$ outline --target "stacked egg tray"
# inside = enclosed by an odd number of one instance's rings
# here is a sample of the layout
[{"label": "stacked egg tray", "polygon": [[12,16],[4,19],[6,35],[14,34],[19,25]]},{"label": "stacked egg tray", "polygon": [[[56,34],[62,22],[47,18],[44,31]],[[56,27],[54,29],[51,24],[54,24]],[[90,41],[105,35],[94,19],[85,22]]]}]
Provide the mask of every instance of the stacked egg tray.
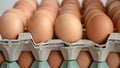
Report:
[{"label": "stacked egg tray", "polygon": [[16,62],[18,59],[22,51],[31,51],[33,54],[35,58],[35,60],[32,65],[31,68],[50,68],[49,64],[48,64],[47,60],[51,51],[56,50],[57,50],[61,51],[64,58],[64,60],[60,68],[80,68],[76,60],[80,51],[86,50],[90,52],[94,60],[90,67],[91,68],[109,68],[108,64],[105,61],[107,57],[110,52],[120,52],[120,34],[118,33],[114,33],[110,34],[106,43],[107,44],[101,45],[97,44],[89,40],[85,39],[83,39],[73,43],[68,43],[61,40],[57,39],[50,40],[45,43],[43,42],[44,43],[35,44],[34,40],[32,39],[32,35],[29,33],[21,33],[18,38],[17,40],[12,40],[2,39],[2,37],[0,37],[0,49],[3,53],[6,59],[6,61],[2,63],[2,64],[0,68],[20,68],[19,66]]}]

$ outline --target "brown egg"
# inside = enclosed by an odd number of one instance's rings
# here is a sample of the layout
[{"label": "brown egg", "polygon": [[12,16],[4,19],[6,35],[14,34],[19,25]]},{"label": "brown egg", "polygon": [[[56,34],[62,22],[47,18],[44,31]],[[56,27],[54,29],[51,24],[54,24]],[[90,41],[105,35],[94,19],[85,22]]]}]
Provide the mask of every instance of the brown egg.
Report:
[{"label": "brown egg", "polygon": [[110,6],[110,5],[115,2],[120,0],[108,0],[106,4],[108,10]]},{"label": "brown egg", "polygon": [[58,9],[59,5],[58,0],[51,0],[53,1],[47,0],[42,0],[40,7],[41,6],[45,6],[46,4],[49,8],[49,6],[55,8],[53,9]]},{"label": "brown egg", "polygon": [[109,9],[108,14],[111,18],[112,19],[115,13],[120,10],[120,6],[119,8],[120,4],[118,5],[115,5],[114,7],[114,5]]},{"label": "brown egg", "polygon": [[[16,39],[19,34],[24,32],[24,26],[22,22],[22,21],[19,16],[13,13],[5,13],[5,15],[4,13],[0,19],[0,33],[3,39]],[[14,26],[14,27],[13,28],[13,26]]]},{"label": "brown egg", "polygon": [[80,52],[78,57],[77,59],[78,65],[79,63],[80,68],[89,68],[93,60],[92,61],[92,57],[88,51],[84,51]]},{"label": "brown egg", "polygon": [[85,20],[84,24],[87,25],[88,21],[94,16],[100,14],[105,14],[100,10],[96,9],[92,9],[94,10],[89,11],[86,15],[84,19],[85,19]]},{"label": "brown egg", "polygon": [[32,11],[26,7],[22,6],[18,6],[14,8],[21,10],[23,12],[24,12],[25,15],[28,20],[31,16],[32,14],[33,13],[28,11]]},{"label": "brown egg", "polygon": [[0,50],[0,64],[2,64],[5,60],[5,58],[2,52]]},{"label": "brown egg", "polygon": [[120,11],[117,11],[114,15],[112,19],[112,20],[114,24],[114,27],[118,21],[120,17]]},{"label": "brown egg", "polygon": [[113,23],[112,22],[107,15],[103,14],[98,14],[100,15],[96,15],[91,18],[88,22],[86,26],[86,30],[87,38],[95,42],[96,43],[100,44],[104,44],[106,41],[109,35],[109,34],[113,32]]},{"label": "brown egg", "polygon": [[30,68],[33,63],[34,59],[34,57],[32,53],[32,52],[25,51],[23,52],[22,52],[17,62],[20,67],[21,68]]},{"label": "brown egg", "polygon": [[[108,55],[107,62],[109,66],[109,68],[119,68],[120,62],[120,60],[119,53],[112,52]],[[113,58],[114,58],[114,59],[113,60]]]},{"label": "brown egg", "polygon": [[48,61],[49,64],[51,68],[60,68],[61,65],[63,60],[63,57],[60,51],[52,51],[49,56]]},{"label": "brown egg", "polygon": [[86,9],[92,7],[97,7],[95,8],[102,10],[100,11],[106,12],[106,11],[103,5],[96,3],[92,3],[88,5]]},{"label": "brown egg", "polygon": [[84,9],[87,8],[88,5],[92,3],[95,3],[103,5],[102,4],[100,0],[88,0],[84,3],[83,7]]},{"label": "brown egg", "polygon": [[53,18],[53,20],[55,20],[58,13],[58,10],[53,9],[55,8],[42,7],[38,9],[40,10],[37,11],[39,11],[43,10],[48,12]]},{"label": "brown egg", "polygon": [[68,42],[74,42],[80,40],[82,37],[82,26],[80,20],[80,19],[75,16],[71,14],[65,14],[63,15],[62,15],[58,17],[56,22],[55,25],[55,32],[58,38],[60,38],[60,39],[65,41]]},{"label": "brown egg", "polygon": [[21,0],[21,1],[30,5],[31,5],[31,6],[33,9],[34,12],[37,8],[37,1],[33,0]]},{"label": "brown egg", "polygon": [[80,5],[77,0],[64,0],[62,3],[62,7],[65,5],[70,4],[74,4],[75,6],[80,8]]},{"label": "brown egg", "polygon": [[119,19],[115,26],[117,32],[120,32],[120,19]]},{"label": "brown egg", "polygon": [[[80,17],[80,10],[79,10],[73,6],[67,6],[63,7],[60,13],[60,15],[67,14],[65,13],[69,14],[72,14],[78,17],[79,19]],[[77,11],[74,11],[75,10]]]},{"label": "brown egg", "polygon": [[10,9],[5,12],[4,11],[4,15],[6,13],[13,13],[19,16],[23,22],[24,25],[26,25],[26,17],[25,17],[23,12],[17,9],[13,9],[15,8],[11,9]]},{"label": "brown egg", "polygon": [[27,25],[27,31],[31,33],[33,38],[36,43],[45,42],[52,39],[53,37],[53,24],[51,20],[47,14],[45,13],[36,13],[38,14],[33,14],[33,15],[30,19]]},{"label": "brown egg", "polygon": [[107,7],[108,12],[109,11],[114,7],[118,5],[119,5],[120,2],[116,0],[114,0],[114,1],[110,3]]}]

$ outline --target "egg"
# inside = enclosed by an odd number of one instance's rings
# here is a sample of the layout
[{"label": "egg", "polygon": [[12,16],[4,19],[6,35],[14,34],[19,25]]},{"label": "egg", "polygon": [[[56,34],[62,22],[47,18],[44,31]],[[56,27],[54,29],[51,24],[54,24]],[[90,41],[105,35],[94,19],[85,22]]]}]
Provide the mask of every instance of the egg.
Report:
[{"label": "egg", "polygon": [[103,14],[105,13],[101,12],[102,11],[97,9],[93,9],[87,13],[84,19],[85,20],[84,24],[87,25],[88,21],[94,16],[98,14]]},{"label": "egg", "polygon": [[5,58],[2,52],[0,50],[0,64],[2,64],[5,60]]},{"label": "egg", "polygon": [[112,8],[111,6],[108,12],[109,17],[111,17],[111,19],[112,19],[115,13],[120,10],[120,6],[119,8],[120,4],[118,5],[115,4],[115,7],[113,4]]},{"label": "egg", "polygon": [[36,13],[38,14],[33,14],[33,15],[30,19],[27,25],[27,31],[31,33],[33,38],[36,43],[45,42],[52,39],[53,37],[53,24],[49,17],[46,13]]},{"label": "egg", "polygon": [[[120,64],[120,60],[119,53],[111,52],[110,53],[107,58],[107,62],[109,66],[109,68],[119,68]],[[114,59],[113,60],[113,58],[114,58]]]},{"label": "egg", "polygon": [[37,8],[37,1],[33,0],[20,0],[23,1],[25,3],[26,3],[30,4],[33,9],[34,12]]},{"label": "egg", "polygon": [[118,0],[108,0],[106,4],[106,8],[108,9],[112,3],[117,2],[115,1],[120,1]]},{"label": "egg", "polygon": [[60,68],[61,65],[63,61],[63,57],[61,52],[59,51],[52,51],[49,56],[48,61],[48,62],[50,66],[50,68]]},{"label": "egg", "polygon": [[[22,21],[19,16],[13,13],[6,13],[2,15],[0,19],[0,33],[3,39],[16,39],[19,34],[24,32],[24,23],[23,25]],[[14,24],[14,28],[13,26]]]},{"label": "egg", "polygon": [[22,52],[17,62],[20,67],[21,68],[30,68],[33,63],[34,59],[34,57],[32,53],[33,52],[25,51],[23,52]]},{"label": "egg", "polygon": [[77,57],[77,61],[78,63],[80,68],[89,68],[93,60],[92,57],[88,51],[81,51],[79,54],[78,59]]},{"label": "egg", "polygon": [[80,40],[82,37],[82,26],[80,20],[80,19],[73,15],[69,14],[63,14],[65,15],[61,15],[61,16],[57,18],[55,25],[55,32],[58,38],[59,38],[67,42],[74,42]]},{"label": "egg", "polygon": [[17,9],[13,9],[15,8],[11,9],[10,9],[5,12],[4,11],[4,15],[6,13],[13,13],[19,16],[23,22],[24,25],[26,25],[26,17],[25,17],[23,12]]},{"label": "egg", "polygon": [[120,32],[120,18],[117,23],[115,25],[116,31],[119,32]]},{"label": "egg", "polygon": [[103,14],[98,14],[100,15],[96,15],[91,18],[88,22],[86,26],[86,30],[87,38],[95,42],[96,43],[100,44],[104,44],[106,41],[110,33],[112,33],[114,29],[113,27],[113,23],[112,22],[107,15]]},{"label": "egg", "polygon": [[114,15],[112,19],[112,20],[114,24],[114,27],[116,25],[120,17],[120,11],[117,11]]},{"label": "egg", "polygon": [[102,5],[101,1],[99,0],[86,0],[88,1],[84,1],[83,8],[86,9],[86,8],[89,4],[94,3],[101,4]]}]

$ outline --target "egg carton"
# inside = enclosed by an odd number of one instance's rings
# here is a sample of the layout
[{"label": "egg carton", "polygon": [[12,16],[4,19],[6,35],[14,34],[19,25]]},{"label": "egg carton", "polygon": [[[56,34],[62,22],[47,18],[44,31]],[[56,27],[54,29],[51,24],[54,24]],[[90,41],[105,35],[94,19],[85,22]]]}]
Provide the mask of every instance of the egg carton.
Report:
[{"label": "egg carton", "polygon": [[[14,62],[17,61],[22,51],[30,51],[32,52],[34,56],[36,61],[35,62],[35,63],[39,62],[46,61],[43,63],[47,65],[47,62],[46,62],[49,56],[50,52],[54,50],[58,50],[62,52],[64,59],[65,60],[62,65],[61,68],[79,68],[78,66],[74,67],[72,66],[75,66],[77,57],[78,57],[80,51],[86,50],[90,52],[94,60],[93,64],[92,63],[91,68],[97,68],[94,64],[98,64],[98,66],[100,65],[99,64],[103,63],[103,65],[102,66],[105,64],[106,63],[104,63],[107,57],[110,52],[120,52],[120,34],[118,33],[114,33],[110,34],[110,35],[106,43],[107,44],[100,45],[95,43],[90,40],[83,39],[73,43],[64,42],[64,41],[57,39],[49,40],[49,41],[36,44],[33,39],[31,34],[29,33],[21,33],[18,37],[18,39],[16,40],[12,40],[2,39],[1,35],[0,38],[0,49],[3,53],[6,59],[6,61],[10,62]],[[44,67],[45,65],[42,67],[38,67],[40,68],[51,68],[48,66],[49,67]],[[37,65],[33,63],[34,64],[32,68],[38,68],[34,66],[36,66]],[[107,68],[109,67],[98,67],[100,68]],[[5,67],[3,68],[7,68],[9,67]],[[68,66],[65,65],[67,64]],[[96,63],[97,62],[99,63]]]}]

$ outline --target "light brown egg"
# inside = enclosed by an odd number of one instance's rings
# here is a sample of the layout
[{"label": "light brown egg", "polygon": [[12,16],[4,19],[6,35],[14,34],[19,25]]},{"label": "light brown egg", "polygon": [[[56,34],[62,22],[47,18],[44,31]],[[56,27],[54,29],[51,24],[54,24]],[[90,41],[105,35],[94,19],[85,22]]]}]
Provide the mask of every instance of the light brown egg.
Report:
[{"label": "light brown egg", "polygon": [[65,41],[68,42],[74,42],[80,40],[82,37],[82,26],[80,20],[80,19],[73,15],[69,14],[65,14],[60,16],[59,16],[55,24],[55,32],[58,38],[60,38],[60,39]]},{"label": "light brown egg", "polygon": [[80,5],[78,1],[79,0],[63,0],[61,7],[62,6],[63,6],[67,4],[75,4],[77,6],[75,7],[80,7]]},{"label": "light brown egg", "polygon": [[113,28],[113,24],[109,17],[107,15],[103,14],[98,14],[100,15],[96,15],[91,18],[88,22],[86,26],[86,30],[87,38],[95,42],[96,43],[100,44],[104,44],[106,41],[110,33],[112,33],[114,29]]},{"label": "light brown egg", "polygon": [[89,4],[94,3],[101,4],[102,5],[101,1],[99,0],[88,0],[84,3],[83,8],[86,9]]},{"label": "light brown egg", "polygon": [[2,64],[5,60],[5,58],[2,52],[0,50],[0,64]]},{"label": "light brown egg", "polygon": [[36,13],[38,14],[33,14],[33,15],[29,21],[27,25],[27,31],[31,33],[33,38],[36,43],[45,42],[52,39],[53,37],[53,24],[51,20],[47,14],[45,13]]},{"label": "light brown egg", "polygon": [[49,64],[51,68],[60,68],[61,65],[63,61],[63,57],[61,52],[59,51],[52,51],[49,56],[48,61]]},{"label": "light brown egg", "polygon": [[11,9],[10,9],[5,12],[4,11],[4,15],[6,13],[13,13],[19,16],[23,22],[24,25],[26,25],[26,17],[25,17],[23,12],[18,9],[13,9],[15,8]]},{"label": "light brown egg", "polygon": [[84,19],[85,19],[85,20],[84,24],[87,25],[88,21],[94,16],[100,14],[105,14],[100,10],[96,9],[92,9],[94,10],[89,11],[86,15]]},{"label": "light brown egg", "polygon": [[120,17],[120,11],[117,11],[114,15],[112,19],[112,20],[114,24],[114,27],[118,21]]},{"label": "light brown egg", "polygon": [[20,10],[23,12],[24,12],[25,15],[28,20],[31,16],[32,14],[32,12],[30,12],[31,10],[24,6],[16,6],[18,7],[13,7]]},{"label": "light brown egg", "polygon": [[119,32],[120,32],[120,18],[117,23],[115,25],[116,31]]},{"label": "light brown egg", "polygon": [[79,63],[80,68],[89,68],[93,60],[92,61],[92,57],[88,51],[81,51],[79,54],[79,55],[77,59],[78,65]]},{"label": "light brown egg", "polygon": [[42,7],[41,8],[40,7],[38,11],[47,11],[49,14],[50,15],[52,16],[53,20],[55,20],[58,13],[58,10],[53,9],[55,8]]},{"label": "light brown egg", "polygon": [[[120,60],[119,53],[112,52],[108,55],[107,62],[109,66],[109,68],[119,68],[120,62]],[[114,59],[113,60],[113,58],[114,58]]]},{"label": "light brown egg", "polygon": [[33,0],[21,0],[21,1],[30,5],[31,5],[31,6],[33,9],[34,12],[37,8],[37,1]]},{"label": "light brown egg", "polygon": [[106,8],[109,9],[110,5],[115,2],[120,0],[108,0],[106,4]]},{"label": "light brown egg", "polygon": [[32,52],[25,51],[23,52],[22,52],[17,62],[20,67],[21,68],[30,68],[33,63],[34,59],[34,57],[32,53]]},{"label": "light brown egg", "polygon": [[97,7],[95,8],[102,10],[100,11],[106,12],[106,11],[103,5],[96,3],[93,3],[89,4],[86,8],[86,9],[92,7]]},{"label": "light brown egg", "polygon": [[5,13],[5,15],[4,13],[0,19],[0,33],[3,39],[16,39],[19,34],[24,32],[24,23],[23,25],[22,21],[19,16],[13,13]]},{"label": "light brown egg", "polygon": [[119,8],[120,4],[118,5],[115,5],[114,7],[114,5],[109,9],[108,14],[110,18],[111,16],[111,20],[112,19],[115,13],[120,10],[120,6]]},{"label": "light brown egg", "polygon": [[58,0],[51,0],[53,1],[47,0],[42,0],[40,7],[41,6],[45,6],[45,5],[49,7],[53,7],[54,9],[58,9],[59,5]]}]

